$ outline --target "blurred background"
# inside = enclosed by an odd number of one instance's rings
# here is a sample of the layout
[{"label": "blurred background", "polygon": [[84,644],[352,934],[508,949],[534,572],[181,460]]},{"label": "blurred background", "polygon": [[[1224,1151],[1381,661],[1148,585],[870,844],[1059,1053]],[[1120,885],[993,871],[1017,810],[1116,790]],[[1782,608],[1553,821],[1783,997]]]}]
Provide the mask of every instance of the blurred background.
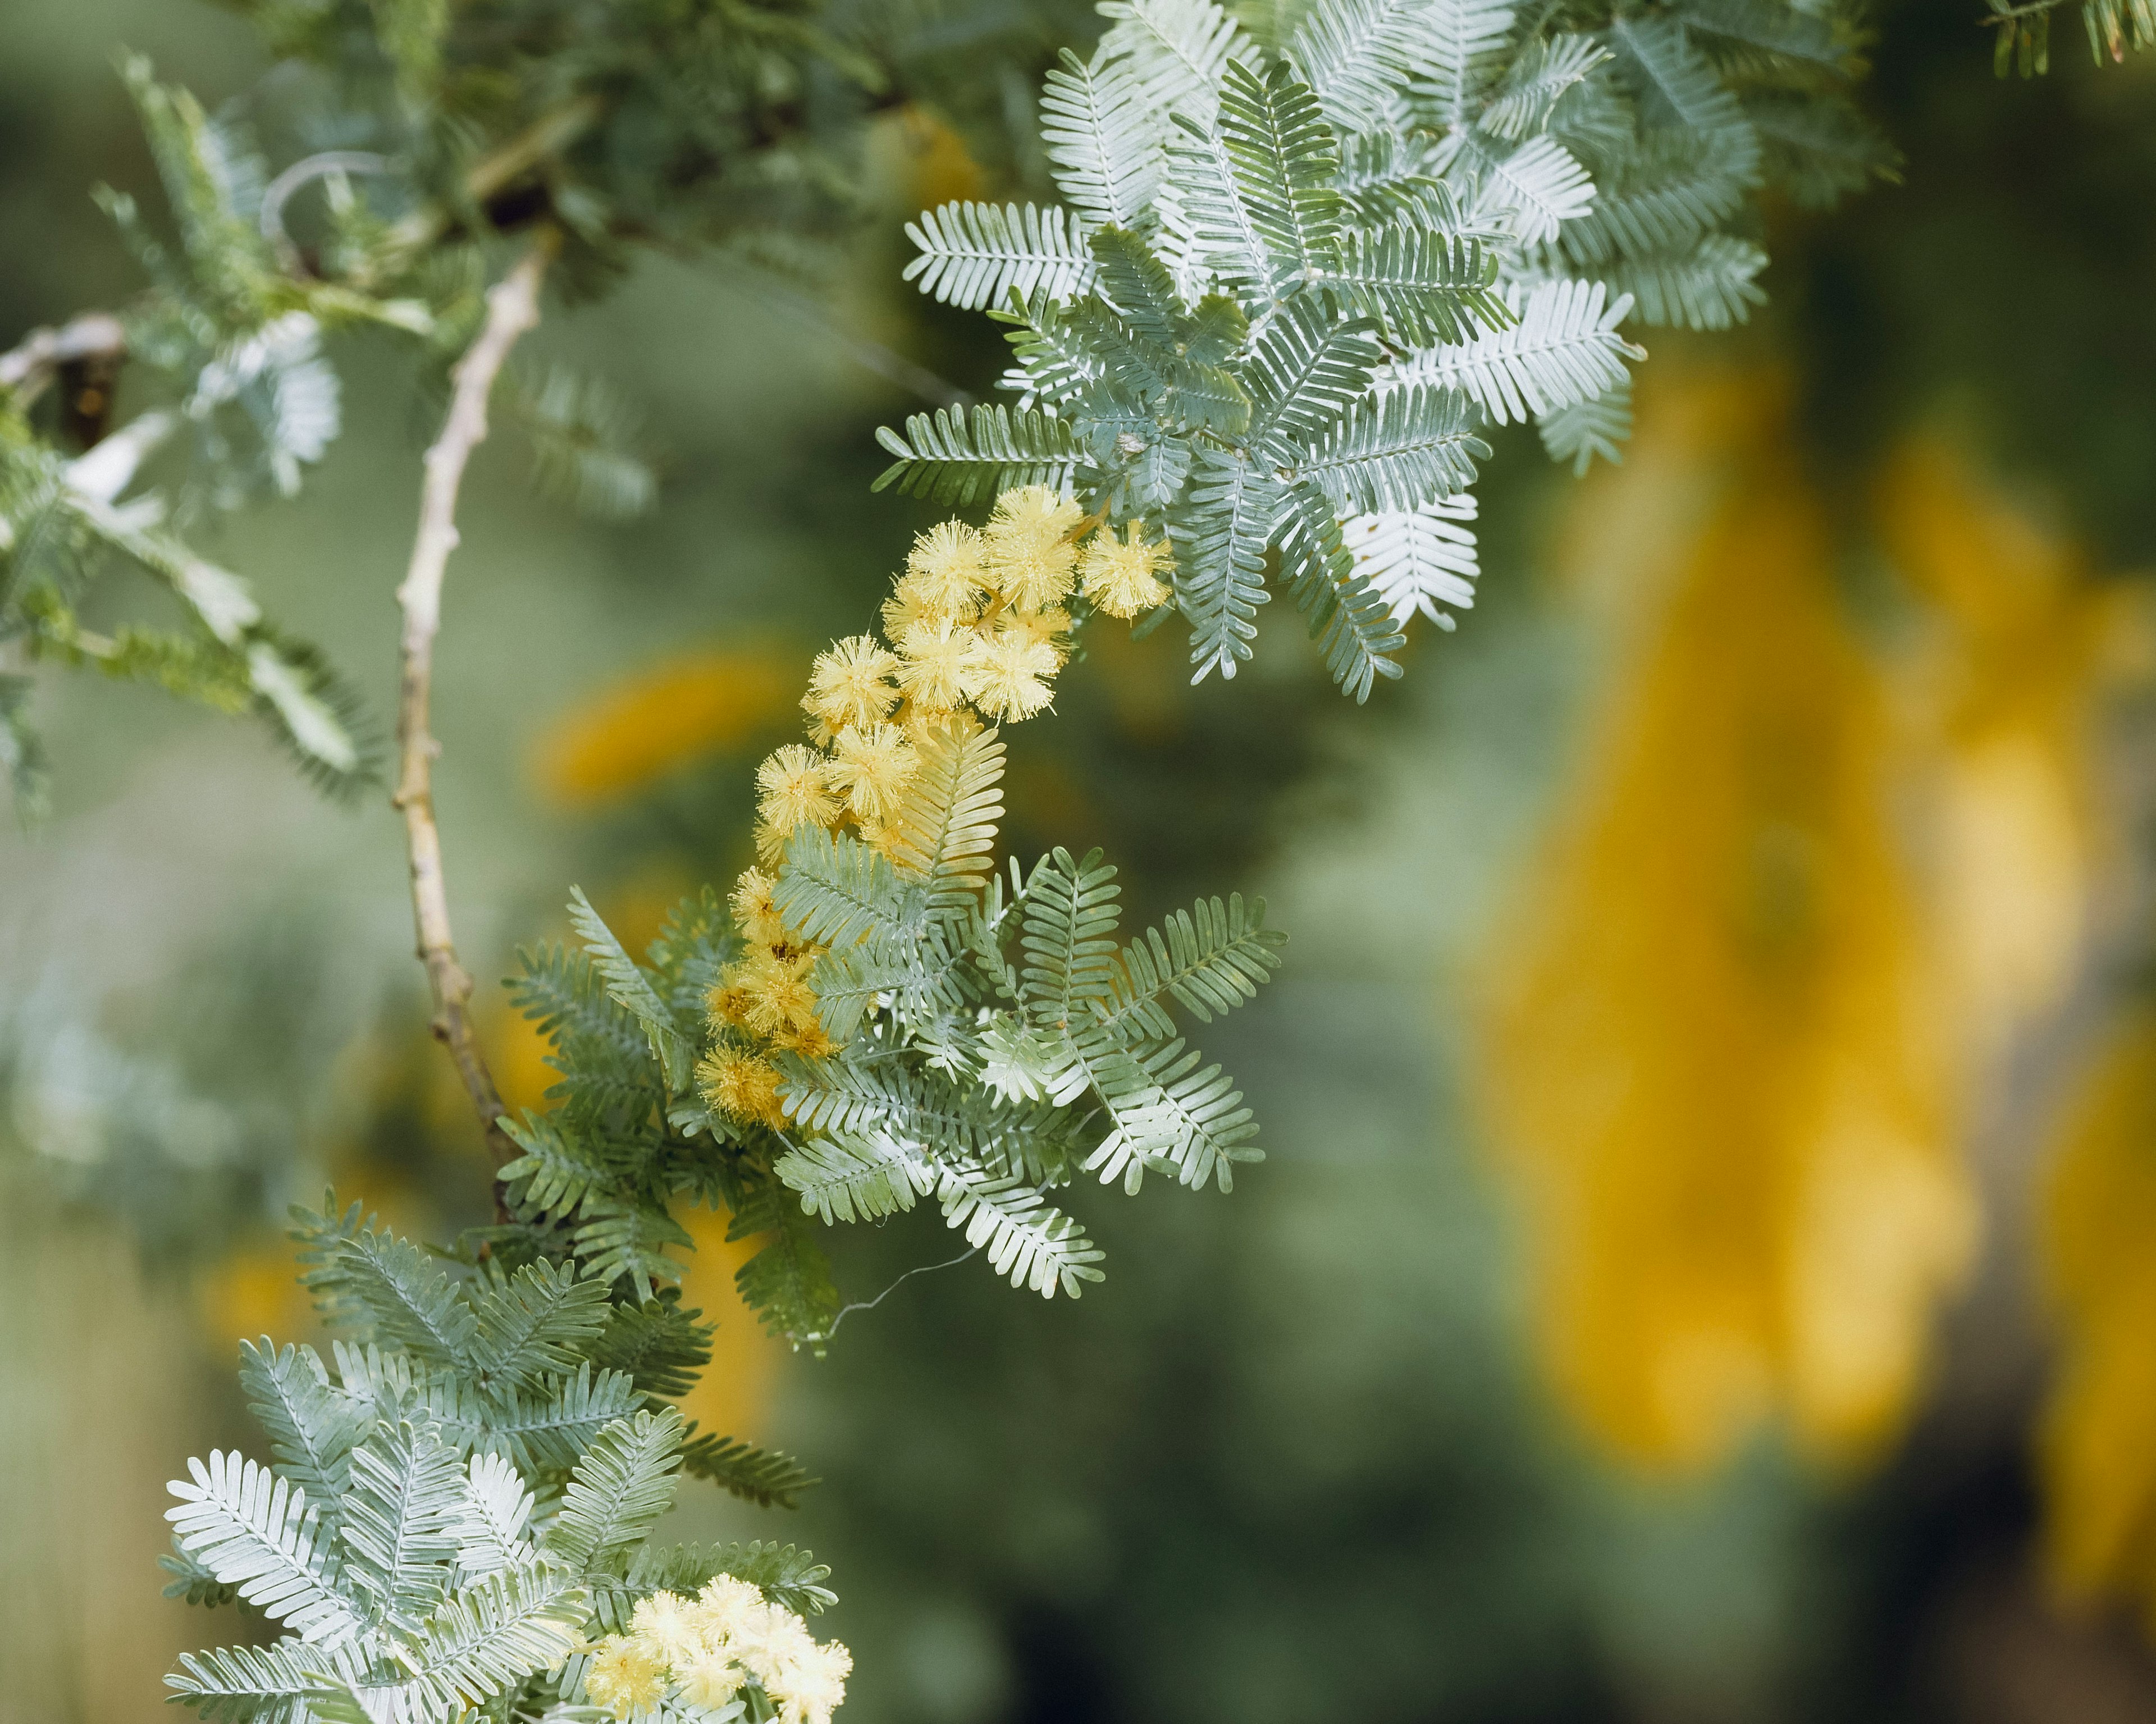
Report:
[{"label": "blurred background", "polygon": [[[1646,335],[1637,437],[1623,467],[1576,481],[1507,436],[1483,489],[1481,597],[1455,634],[1419,629],[1404,681],[1349,709],[1281,616],[1249,675],[1192,690],[1173,629],[1136,645],[1106,629],[1012,751],[1012,845],[1105,843],[1135,919],[1230,886],[1263,892],[1293,944],[1260,1003],[1202,1038],[1258,1106],[1269,1157],[1228,1197],[1163,1189],[1083,1202],[1111,1275],[1080,1306],[1014,1296],[976,1261],[894,1282],[954,1253],[930,1213],[840,1235],[838,1276],[855,1310],[821,1362],[769,1343],[734,1303],[721,1225],[698,1215],[688,1297],[722,1317],[717,1361],[691,1410],[720,1428],[797,1450],[826,1481],[791,1516],[688,1492],[682,1535],[798,1539],[835,1567],[855,1724],[1081,1721],[2141,1721],[2156,1706],[2156,1016],[2148,1013],[2156,782],[2156,59],[2095,71],[2067,38],[2049,80],[1995,84],[1972,7],[1883,6],[1871,100],[1907,158],[1905,177],[1827,217],[1772,213],[1770,307],[1731,336]],[[231,1373],[239,1336],[310,1337],[280,1231],[285,1207],[334,1183],[408,1229],[439,1235],[485,1213],[485,1165],[448,1065],[428,1040],[394,817],[316,800],[258,734],[137,690],[46,675],[57,818],[0,840],[0,1570],[18,1625],[0,1658],[0,1721],[148,1719],[173,1659],[214,1630],[158,1590],[164,1484],[193,1452],[254,1439]],[[642,521],[593,525],[533,498],[513,442],[484,449],[466,490],[437,674],[438,791],[462,955],[492,978],[580,883],[634,949],[679,892],[744,864],[752,762],[783,736],[814,649],[861,624],[923,516],[869,490],[876,424],[919,408],[890,355],[979,394],[1001,367],[992,328],[901,287],[900,223],[924,203],[1004,191],[927,113],[883,121],[870,164],[880,211],[817,307],[696,263],[652,260],[596,308],[552,315],[535,345],[610,377],[645,415],[665,491]],[[262,71],[238,22],[182,0],[14,0],[0,64],[0,344],[135,285],[88,187],[154,183],[110,56],[124,43],[215,104]],[[242,516],[213,547],[390,712],[394,611],[432,408],[354,355],[345,439],[300,500]],[[540,1046],[495,998],[488,1032],[511,1102],[537,1102]]]}]

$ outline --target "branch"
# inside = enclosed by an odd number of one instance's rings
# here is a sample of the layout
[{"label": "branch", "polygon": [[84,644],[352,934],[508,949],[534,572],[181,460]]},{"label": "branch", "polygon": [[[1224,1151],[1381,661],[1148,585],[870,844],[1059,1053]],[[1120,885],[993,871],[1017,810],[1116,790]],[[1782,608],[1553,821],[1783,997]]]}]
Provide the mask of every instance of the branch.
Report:
[{"label": "branch", "polygon": [[480,335],[454,370],[454,391],[441,434],[426,453],[418,530],[407,575],[396,596],[403,613],[398,736],[401,768],[393,804],[404,814],[418,956],[424,965],[435,1008],[431,1029],[454,1060],[498,1169],[519,1152],[497,1122],[506,1111],[477,1041],[469,1008],[475,983],[457,960],[452,939],[440,843],[432,796],[431,765],[440,747],[429,730],[433,648],[439,622],[442,587],[448,557],[459,541],[454,518],[459,487],[471,450],[486,437],[488,397],[510,350],[521,336],[537,324],[539,286],[556,242],[547,231],[487,296],[487,316]]},{"label": "branch", "polygon": [[126,335],[120,320],[106,312],[90,312],[79,315],[59,328],[45,327],[32,331],[16,347],[0,356],[0,387],[21,396],[23,406],[33,400],[55,373],[67,365],[97,362],[116,364],[126,355]]}]

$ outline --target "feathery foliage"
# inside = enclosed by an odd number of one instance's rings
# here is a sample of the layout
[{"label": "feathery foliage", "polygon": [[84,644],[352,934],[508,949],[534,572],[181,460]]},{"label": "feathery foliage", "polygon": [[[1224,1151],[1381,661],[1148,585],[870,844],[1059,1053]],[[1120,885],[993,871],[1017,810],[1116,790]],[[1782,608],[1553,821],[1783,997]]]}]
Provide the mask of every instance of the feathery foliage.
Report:
[{"label": "feathery foliage", "polygon": [[[284,1629],[280,1640],[188,1654],[168,1680],[176,1696],[212,1720],[363,1724],[453,1718],[510,1696],[532,1708],[608,1706],[578,1649],[625,1626],[639,1602],[660,1592],[690,1593],[729,1575],[784,1611],[818,1610],[831,1601],[825,1569],[790,1544],[652,1548],[647,1541],[686,1470],[763,1505],[790,1506],[812,1481],[789,1457],[692,1430],[664,1396],[685,1388],[708,1354],[707,1330],[672,1298],[619,1301],[561,1254],[506,1267],[509,1241],[470,1265],[429,1256],[329,1202],[321,1213],[294,1212],[305,1280],[328,1317],[362,1338],[338,1342],[328,1363],[311,1347],[251,1342],[242,1347],[242,1381],[272,1440],[273,1464],[215,1452],[173,1485],[172,1594],[210,1606],[244,1599]],[[613,1366],[628,1362],[653,1388]]]},{"label": "feathery foliage", "polygon": [[[1358,700],[1395,664],[1404,623],[1471,602],[1471,485],[1490,450],[1478,429],[1532,417],[1556,459],[1614,459],[1629,424],[1630,364],[1645,357],[1620,331],[1626,321],[1720,329],[1748,316],[1766,259],[1751,237],[1754,194],[1768,185],[1820,205],[1892,168],[1892,155],[1848,103],[1857,36],[1844,9],[1778,0],[1691,0],[1653,16],[1594,5],[1520,8],[1493,0],[1309,0],[1272,20],[1266,47],[1211,0],[1111,1],[1108,28],[1090,59],[1067,54],[1043,93],[1044,135],[1063,208],[952,206],[909,228],[921,252],[907,275],[947,301],[985,308],[1009,326],[1017,413],[976,408],[971,428],[940,415],[881,435],[896,461],[880,482],[961,501],[1003,483],[1061,485],[1113,524],[1144,518],[1164,529],[1176,562],[1173,602],[1191,628],[1194,676],[1231,675],[1250,654],[1257,608],[1279,589],[1292,595],[1337,683]],[[1356,554],[1379,531],[1380,556]]]}]

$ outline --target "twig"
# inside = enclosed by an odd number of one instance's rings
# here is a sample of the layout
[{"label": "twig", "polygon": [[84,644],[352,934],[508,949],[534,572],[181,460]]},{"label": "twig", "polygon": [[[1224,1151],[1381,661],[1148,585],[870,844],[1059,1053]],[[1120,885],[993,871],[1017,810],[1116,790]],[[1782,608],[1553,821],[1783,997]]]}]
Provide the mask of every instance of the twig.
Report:
[{"label": "twig", "polygon": [[119,319],[105,312],[80,313],[62,326],[33,329],[16,347],[0,356],[0,387],[18,395],[25,406],[36,398],[53,376],[66,365],[96,362],[116,364],[126,355],[126,331]]},{"label": "twig", "polygon": [[[432,654],[439,622],[442,587],[448,557],[459,541],[454,518],[459,484],[471,450],[486,437],[488,397],[511,346],[538,321],[539,287],[556,242],[548,231],[488,294],[485,325],[454,371],[454,389],[442,433],[426,454],[418,528],[407,576],[396,594],[403,615],[398,736],[401,770],[393,803],[404,814],[418,955],[425,967],[434,1002],[433,1034],[449,1050],[478,1116],[497,1169],[519,1153],[498,1122],[505,1109],[477,1040],[469,1008],[475,983],[456,958],[449,921],[440,840],[432,798],[431,765],[440,747],[429,731]],[[497,1215],[508,1219],[497,1185]]]},{"label": "twig", "polygon": [[916,1266],[902,1273],[872,1300],[851,1303],[843,1306],[834,1316],[829,1330],[825,1331],[825,1338],[834,1336],[846,1316],[854,1311],[874,1309],[907,1280],[914,1276],[956,1266],[977,1255],[979,1249],[977,1245],[957,1256],[933,1265]]}]

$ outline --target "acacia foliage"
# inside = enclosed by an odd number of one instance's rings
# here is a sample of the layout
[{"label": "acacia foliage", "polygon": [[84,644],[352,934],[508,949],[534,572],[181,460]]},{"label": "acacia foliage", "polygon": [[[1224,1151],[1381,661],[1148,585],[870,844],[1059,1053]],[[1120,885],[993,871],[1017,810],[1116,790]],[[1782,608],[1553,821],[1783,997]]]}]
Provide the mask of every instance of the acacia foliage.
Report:
[{"label": "acacia foliage", "polygon": [[830,1051],[818,1059],[779,1053],[781,1125],[742,1120],[712,1107],[696,1090],[692,1059],[710,1034],[705,1003],[740,944],[711,889],[684,904],[639,964],[580,898],[572,910],[580,946],[527,952],[517,1000],[552,1040],[551,1110],[503,1122],[525,1153],[502,1172],[517,1221],[495,1236],[517,1250],[567,1250],[592,1274],[639,1294],[680,1274],[665,1247],[689,1242],[668,1209],[677,1200],[704,1201],[730,1213],[730,1237],[762,1241],[736,1276],[742,1296],[776,1334],[820,1349],[841,1309],[821,1237],[829,1225],[885,1218],[927,1200],[1014,1285],[1074,1296],[1101,1275],[1099,1249],[1047,1194],[1087,1173],[1135,1193],[1149,1170],[1189,1187],[1232,1188],[1234,1167],[1259,1158],[1255,1120],[1239,1089],[1178,1034],[1173,1006],[1204,1022],[1249,1000],[1276,966],[1284,936],[1264,926],[1262,902],[1210,897],[1121,943],[1116,872],[1095,851],[1080,859],[1062,849],[998,874],[990,854],[1000,817],[1004,747],[998,731],[928,733],[898,818],[897,862],[851,834],[807,827],[790,839],[775,890],[779,913],[819,952],[807,977]]},{"label": "acacia foliage", "polygon": [[1769,187],[1821,206],[1892,167],[1892,155],[1849,101],[1858,36],[1843,9],[1772,0],[1688,0],[1655,8],[1476,0],[1327,0],[1266,11],[1260,26],[1208,0],[1104,0],[1110,26],[1089,59],[1067,52],[1043,91],[1044,136],[1062,206],[947,205],[914,224],[911,278],[942,300],[986,310],[1009,326],[1015,405],[941,411],[880,434],[894,460],[879,483],[959,500],[1016,482],[1064,485],[1111,519],[1162,524],[1177,557],[1174,605],[1190,627],[1194,675],[1231,675],[1250,654],[1257,610],[1279,587],[1295,600],[1342,690],[1361,700],[1396,664],[1406,619],[1471,601],[1471,486],[1491,450],[1483,430],[1532,417],[1553,457],[1577,464],[1614,455],[1630,426],[1630,365],[1643,357],[1625,323],[1726,329],[1760,299],[1757,197]]},{"label": "acacia foliage", "polygon": [[[581,1706],[591,1639],[624,1629],[638,1600],[732,1574],[788,1610],[816,1612],[832,1601],[827,1570],[791,1545],[655,1546],[650,1537],[684,1475],[701,1475],[754,1502],[790,1506],[812,1480],[789,1457],[701,1433],[669,1403],[708,1361],[710,1328],[670,1296],[640,1301],[564,1260],[445,1261],[330,1200],[320,1213],[296,1209],[295,1236],[319,1312],[341,1334],[326,1361],[311,1346],[244,1343],[240,1380],[270,1442],[270,1462],[216,1450],[172,1483],[171,1594],[207,1606],[241,1603],[282,1628],[280,1639],[187,1654],[168,1680],[175,1696],[210,1719],[285,1724],[411,1724],[483,1714],[499,1718]],[[751,1694],[726,1716],[772,1716]]]}]

